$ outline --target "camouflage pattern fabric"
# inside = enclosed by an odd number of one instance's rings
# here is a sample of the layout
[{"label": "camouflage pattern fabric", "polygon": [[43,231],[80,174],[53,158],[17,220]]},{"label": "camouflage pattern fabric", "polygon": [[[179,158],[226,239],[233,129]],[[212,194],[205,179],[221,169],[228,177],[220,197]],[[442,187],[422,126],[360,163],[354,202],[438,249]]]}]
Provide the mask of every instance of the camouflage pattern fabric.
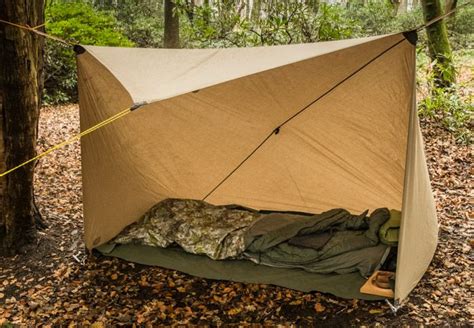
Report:
[{"label": "camouflage pattern fabric", "polygon": [[179,199],[167,199],[158,203],[145,213],[138,221],[127,227],[112,241],[117,244],[127,244],[132,243],[165,248],[173,244],[177,244],[187,252],[205,255],[215,260],[219,260],[238,257],[245,249],[244,234],[251,225],[262,216],[259,212],[231,206],[215,206],[199,200]]}]

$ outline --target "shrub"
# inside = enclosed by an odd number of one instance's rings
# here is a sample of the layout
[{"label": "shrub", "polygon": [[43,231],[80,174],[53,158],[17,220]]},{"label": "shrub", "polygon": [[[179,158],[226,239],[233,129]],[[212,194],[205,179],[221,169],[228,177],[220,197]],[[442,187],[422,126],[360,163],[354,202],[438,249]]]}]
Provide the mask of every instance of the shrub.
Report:
[{"label": "shrub", "polygon": [[[72,2],[58,2],[48,6],[46,9],[46,31],[50,34],[73,42],[90,45],[125,46],[133,46],[134,44],[124,36],[122,32],[117,29],[117,22],[114,17],[105,13],[96,12],[90,5],[79,1]],[[44,104],[50,104],[75,101],[77,100],[77,83],[75,57],[73,52],[70,48],[51,40],[47,40],[46,49]]]},{"label": "shrub", "polygon": [[265,8],[265,14],[257,17],[250,17],[242,14],[243,7],[228,6],[225,11],[219,10],[215,7],[203,6],[195,7],[192,20],[186,18],[186,2],[180,1],[177,6],[182,18],[182,38],[187,47],[215,47],[271,45],[322,41],[348,38],[352,36],[352,21],[341,6],[321,4],[317,12],[309,6],[301,2],[277,2]]},{"label": "shrub", "polygon": [[[418,109],[421,116],[440,119],[444,128],[453,133],[458,142],[466,144],[472,144],[473,140],[473,124],[472,120],[474,113],[474,108],[473,97],[470,91],[472,87],[472,81],[462,81],[447,88],[441,88],[437,87],[434,81],[433,66],[437,65],[436,62],[430,64],[425,55],[418,55],[419,74],[418,83],[423,95],[422,99],[420,99]],[[468,61],[469,55],[464,54],[463,59]],[[461,67],[456,67],[457,73],[461,72]],[[455,62],[460,62],[459,57]]]},{"label": "shrub", "polygon": [[449,38],[453,49],[463,49],[468,48],[473,49],[474,45],[474,6],[465,6],[467,7],[460,8],[458,12],[456,12],[455,16],[450,17],[447,22]]},{"label": "shrub", "polygon": [[114,16],[117,20],[124,34],[139,47],[153,47],[157,48],[162,46],[164,28],[163,5],[163,0],[131,0],[109,1],[96,1],[91,1],[96,9]]}]

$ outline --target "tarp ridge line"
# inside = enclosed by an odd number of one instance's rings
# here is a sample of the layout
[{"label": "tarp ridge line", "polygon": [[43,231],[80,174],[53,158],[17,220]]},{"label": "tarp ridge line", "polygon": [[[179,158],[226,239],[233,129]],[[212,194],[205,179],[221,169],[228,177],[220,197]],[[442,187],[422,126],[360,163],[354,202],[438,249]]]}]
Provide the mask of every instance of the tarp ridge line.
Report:
[{"label": "tarp ridge line", "polygon": [[330,93],[339,86],[358,73],[377,59],[407,39],[405,37],[383,51],[363,65],[339,82],[305,106],[286,120],[273,129],[271,133],[266,136],[264,140],[259,143],[234,169],[222,180],[209,192],[200,200],[205,200],[212,194],[226,181],[249,159],[254,155],[256,151],[260,148],[269,140],[272,135],[276,135],[280,133],[281,128],[313,105],[318,101]]}]

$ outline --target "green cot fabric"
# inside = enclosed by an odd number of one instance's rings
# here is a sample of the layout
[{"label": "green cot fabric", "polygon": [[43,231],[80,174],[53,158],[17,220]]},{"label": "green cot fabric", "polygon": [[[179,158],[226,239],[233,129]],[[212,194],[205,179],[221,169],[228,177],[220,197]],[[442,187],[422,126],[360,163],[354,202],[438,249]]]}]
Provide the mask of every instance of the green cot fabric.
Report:
[{"label": "green cot fabric", "polygon": [[379,237],[382,243],[391,246],[396,246],[398,245],[400,225],[401,223],[401,211],[391,209],[390,212],[390,216],[389,220],[382,225],[379,231]]},{"label": "green cot fabric", "polygon": [[146,265],[154,265],[169,269],[176,270],[199,277],[218,280],[227,280],[247,283],[268,284],[280,286],[305,292],[317,291],[332,294],[336,296],[349,299],[380,300],[385,298],[377,296],[359,293],[360,287],[367,281],[357,272],[345,274],[324,274],[310,273],[300,269],[278,268],[263,265],[259,265],[247,260],[213,260],[205,256],[190,254],[178,248],[162,248],[130,244],[122,245],[106,244],[96,248],[104,255],[117,257],[129,261]]}]

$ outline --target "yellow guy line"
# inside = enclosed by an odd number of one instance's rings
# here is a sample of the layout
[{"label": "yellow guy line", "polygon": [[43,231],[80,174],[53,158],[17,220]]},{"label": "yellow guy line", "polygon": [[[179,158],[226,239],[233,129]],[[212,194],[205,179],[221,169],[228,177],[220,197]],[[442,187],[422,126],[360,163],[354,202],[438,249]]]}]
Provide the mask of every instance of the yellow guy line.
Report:
[{"label": "yellow guy line", "polygon": [[45,151],[30,159],[4,172],[0,174],[0,178],[1,177],[5,176],[22,167],[43,157],[56,150],[72,143],[80,139],[84,136],[91,133],[96,130],[113,122],[123,117],[132,112],[132,107],[127,108],[99,123],[85,130],[80,133],[73,136],[73,137],[53,146]]}]

